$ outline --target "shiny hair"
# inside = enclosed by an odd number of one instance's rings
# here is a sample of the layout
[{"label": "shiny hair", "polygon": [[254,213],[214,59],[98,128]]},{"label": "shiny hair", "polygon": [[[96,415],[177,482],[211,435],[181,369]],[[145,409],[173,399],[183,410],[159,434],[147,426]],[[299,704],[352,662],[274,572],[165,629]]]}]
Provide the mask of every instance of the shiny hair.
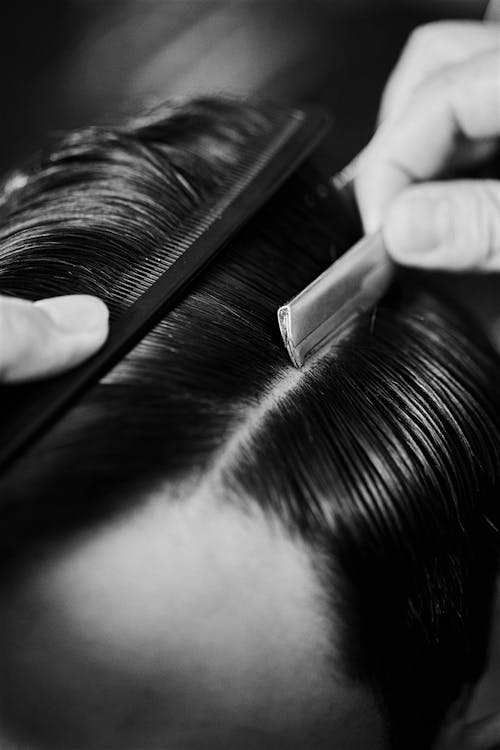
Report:
[{"label": "shiny hair", "polygon": [[[208,479],[215,494],[245,511],[256,505],[305,541],[313,551],[334,618],[342,624],[341,669],[373,690],[387,721],[394,747],[424,748],[447,707],[481,667],[498,539],[497,529],[500,432],[499,363],[487,340],[465,316],[415,279],[399,282],[375,310],[354,320],[348,333],[328,354],[299,373],[292,368],[279,338],[275,309],[313,279],[328,263],[330,241],[338,236],[342,216],[319,211],[308,183],[300,170],[232,242],[173,310],[36,445],[1,479],[1,557],[4,570],[20,568],[41,548],[143,501],[159,484],[176,488],[177,503]],[[114,128],[91,128],[69,134],[4,186],[0,235],[0,286],[3,292],[33,298],[60,293],[83,292],[100,294],[116,313],[126,302],[117,291],[121,267],[151,254],[223,178],[233,151],[241,148],[249,132],[269,126],[259,106],[209,99],[165,106]]]}]

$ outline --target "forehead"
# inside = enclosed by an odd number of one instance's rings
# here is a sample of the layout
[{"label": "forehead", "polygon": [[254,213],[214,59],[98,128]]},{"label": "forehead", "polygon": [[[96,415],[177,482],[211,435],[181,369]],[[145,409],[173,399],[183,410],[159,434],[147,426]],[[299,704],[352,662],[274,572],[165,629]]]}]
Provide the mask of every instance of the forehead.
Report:
[{"label": "forehead", "polygon": [[227,505],[219,505],[205,495],[196,495],[184,503],[168,502],[160,494],[141,508],[44,559],[29,576],[2,597],[2,659],[7,666],[2,687],[5,718],[54,743],[68,742],[74,736],[88,737],[83,747],[133,748],[139,746],[187,748],[228,748],[299,747],[314,740],[316,747],[329,747],[335,731],[335,748],[351,748],[355,732],[363,748],[361,713],[365,718],[373,748],[373,728],[380,732],[379,720],[367,694],[335,677],[335,629],[323,604],[325,598],[307,548],[257,511],[248,516]]}]

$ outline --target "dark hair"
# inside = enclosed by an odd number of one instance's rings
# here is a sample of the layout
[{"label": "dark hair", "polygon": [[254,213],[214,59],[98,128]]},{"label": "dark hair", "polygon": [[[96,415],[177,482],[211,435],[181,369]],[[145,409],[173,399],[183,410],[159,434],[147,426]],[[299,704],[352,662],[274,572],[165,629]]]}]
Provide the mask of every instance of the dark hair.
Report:
[{"label": "dark hair", "polygon": [[[480,668],[497,540],[495,524],[500,440],[498,362],[486,339],[459,313],[419,283],[399,283],[372,313],[359,317],[331,352],[299,375],[289,363],[277,330],[276,309],[325,268],[339,217],[325,218],[300,171],[233,241],[170,314],[107,376],[78,403],[0,482],[3,569],[21,565],[37,549],[145,498],[149,489],[166,480],[186,495],[209,475],[216,493],[243,508],[257,504],[312,547],[333,610],[343,622],[342,666],[346,674],[372,687],[386,716],[395,746],[422,750],[451,701]],[[252,130],[269,127],[260,107],[219,100],[199,100],[182,105],[166,106],[116,128],[91,128],[69,135],[4,187],[0,236],[0,284],[3,292],[31,298],[71,291],[98,293],[118,312],[121,305],[120,268],[150,254],[224,178],[230,158]]]}]

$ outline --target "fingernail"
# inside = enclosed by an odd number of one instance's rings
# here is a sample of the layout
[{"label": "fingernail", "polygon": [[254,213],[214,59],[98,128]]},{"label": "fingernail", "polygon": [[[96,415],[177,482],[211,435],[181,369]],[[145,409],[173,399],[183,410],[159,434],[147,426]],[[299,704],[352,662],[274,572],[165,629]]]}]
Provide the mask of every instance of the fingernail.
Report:
[{"label": "fingernail", "polygon": [[109,315],[108,307],[99,299],[89,295],[67,295],[36,301],[35,305],[43,310],[60,329],[69,333],[86,333],[107,327]]},{"label": "fingernail", "polygon": [[419,196],[407,196],[397,200],[389,210],[383,228],[384,239],[391,254],[397,259],[418,262],[418,258],[432,253],[446,240],[450,222],[450,206],[448,201],[441,199],[434,200],[429,196],[417,195]]}]

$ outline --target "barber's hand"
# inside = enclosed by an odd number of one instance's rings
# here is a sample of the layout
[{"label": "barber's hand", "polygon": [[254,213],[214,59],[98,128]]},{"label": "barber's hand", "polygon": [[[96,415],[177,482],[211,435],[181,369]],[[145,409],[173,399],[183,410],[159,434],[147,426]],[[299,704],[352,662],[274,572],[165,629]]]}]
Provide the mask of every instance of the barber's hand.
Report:
[{"label": "barber's hand", "polygon": [[94,297],[83,295],[74,295],[45,299],[33,303],[23,300],[0,295],[0,382],[5,383],[43,378],[60,373],[77,365],[97,351],[105,341],[108,331],[108,311],[104,303]]},{"label": "barber's hand", "polygon": [[439,177],[478,163],[494,153],[500,142],[500,23],[461,22],[435,22],[414,32],[387,86],[382,103],[379,129],[359,159],[356,170],[355,189],[365,229],[369,232],[381,227],[389,253],[400,263],[421,267],[460,270],[471,269],[500,270],[500,181],[484,179],[439,181]]}]

